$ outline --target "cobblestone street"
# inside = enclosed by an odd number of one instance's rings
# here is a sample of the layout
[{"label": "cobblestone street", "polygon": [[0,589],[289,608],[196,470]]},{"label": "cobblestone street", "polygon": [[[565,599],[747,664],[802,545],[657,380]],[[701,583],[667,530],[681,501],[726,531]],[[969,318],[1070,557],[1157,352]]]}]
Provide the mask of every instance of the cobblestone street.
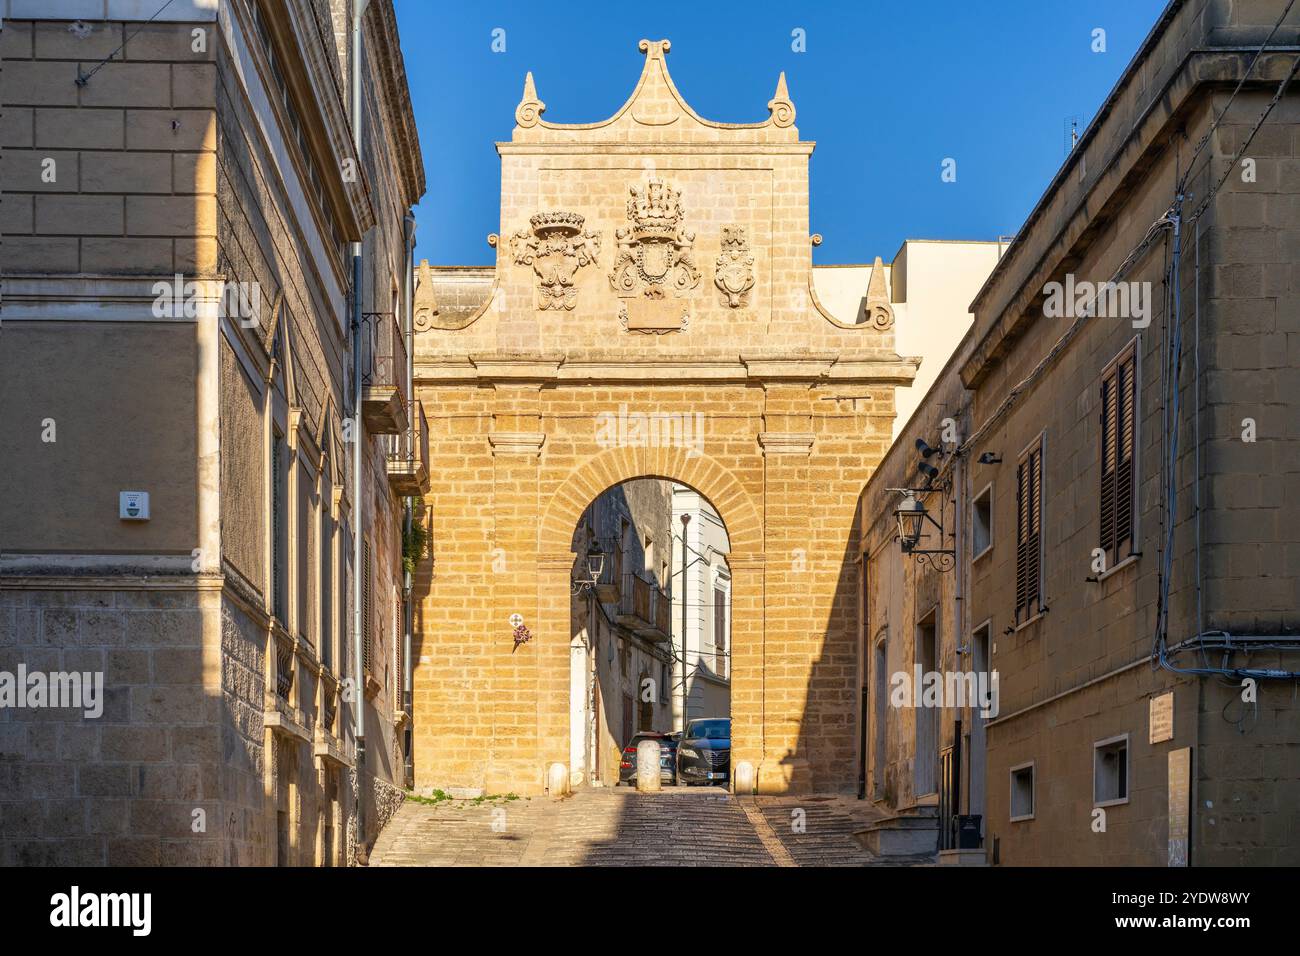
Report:
[{"label": "cobblestone street", "polygon": [[857,844],[852,832],[861,826],[837,798],[759,797],[740,800],[717,788],[666,789],[656,794],[640,794],[629,787],[584,789],[560,801],[539,798],[510,801],[447,801],[436,805],[407,801],[382,833],[371,856],[371,866],[827,866],[904,865],[930,861],[879,859]]}]

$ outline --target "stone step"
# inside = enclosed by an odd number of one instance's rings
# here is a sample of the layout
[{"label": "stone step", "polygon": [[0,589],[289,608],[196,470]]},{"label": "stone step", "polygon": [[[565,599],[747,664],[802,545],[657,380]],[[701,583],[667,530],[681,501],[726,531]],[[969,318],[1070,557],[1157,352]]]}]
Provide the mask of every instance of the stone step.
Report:
[{"label": "stone step", "polygon": [[938,848],[938,818],[932,808],[924,807],[915,812],[903,813],[874,822],[856,831],[854,835],[856,840],[869,851],[879,856],[919,856],[934,857]]}]

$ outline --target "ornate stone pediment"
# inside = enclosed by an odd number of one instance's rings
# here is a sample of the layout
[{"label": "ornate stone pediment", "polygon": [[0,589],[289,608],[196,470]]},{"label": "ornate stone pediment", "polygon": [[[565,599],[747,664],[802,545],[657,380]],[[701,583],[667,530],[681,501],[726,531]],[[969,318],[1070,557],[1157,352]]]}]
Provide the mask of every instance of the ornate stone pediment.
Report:
[{"label": "ornate stone pediment", "polygon": [[515,264],[532,266],[537,277],[537,294],[536,307],[540,310],[573,310],[577,292],[574,280],[577,269],[597,261],[600,249],[600,239],[597,233],[583,231],[584,217],[576,213],[554,211],[539,213],[530,219],[531,230],[519,230],[511,239]]},{"label": "ornate stone pediment", "polygon": [[687,294],[699,286],[700,274],[694,263],[693,249],[695,234],[683,225],[684,214],[680,192],[659,179],[651,179],[647,184],[630,186],[626,217],[632,223],[615,231],[618,250],[613,270],[609,275],[610,284],[621,298],[643,297],[659,298],[670,292],[678,297]]}]

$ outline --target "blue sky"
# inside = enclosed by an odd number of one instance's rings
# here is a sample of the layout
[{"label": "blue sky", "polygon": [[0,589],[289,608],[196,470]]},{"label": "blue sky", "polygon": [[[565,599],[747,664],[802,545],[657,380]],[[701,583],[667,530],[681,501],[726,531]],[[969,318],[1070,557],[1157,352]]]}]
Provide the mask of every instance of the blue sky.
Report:
[{"label": "blue sky", "polygon": [[[635,46],[641,37],[671,39],[668,67],[679,90],[700,116],[723,122],[762,122],[780,71],[785,70],[801,138],[818,142],[811,160],[811,229],[826,237],[814,260],[827,264],[890,259],[903,239],[992,239],[1015,232],[1063,162],[1070,116],[1084,129],[1157,19],[1165,0],[970,0],[829,2],[804,5],[757,0],[751,3],[494,2],[450,4],[431,0],[394,0],[429,188],[416,213],[419,225],[417,256],[438,264],[490,264],[494,256],[484,237],[499,230],[500,165],[493,143],[509,139],[526,71],[531,70],[551,122],[595,122],[611,116],[632,92],[644,59]],[[944,183],[940,174],[944,158],[956,159],[957,181]],[[1093,30],[1105,29],[1105,52],[1093,52]],[[504,30],[505,52],[492,52],[493,30]],[[792,50],[794,30],[804,30],[805,52]]]}]

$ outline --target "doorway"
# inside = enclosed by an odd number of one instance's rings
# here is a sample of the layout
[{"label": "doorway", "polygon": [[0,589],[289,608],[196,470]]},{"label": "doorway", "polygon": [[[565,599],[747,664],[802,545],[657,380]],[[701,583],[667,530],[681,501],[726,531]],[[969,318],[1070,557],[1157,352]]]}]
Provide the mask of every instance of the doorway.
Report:
[{"label": "doorway", "polygon": [[[987,729],[986,725],[988,718],[984,716],[982,705],[978,701],[972,708],[970,737],[968,798],[969,802],[969,813],[985,816],[987,759],[986,750]],[[972,636],[972,667],[977,676],[991,688],[991,623],[986,621],[975,630]]]},{"label": "doorway", "polygon": [[[917,798],[937,793],[938,727],[938,708],[925,706],[919,685],[913,690],[915,722],[914,793]],[[936,671],[937,653],[937,609],[931,611],[918,623],[916,631],[915,664],[919,666],[922,677]]]},{"label": "doorway", "polygon": [[888,628],[882,630],[876,641],[872,667],[872,678],[874,711],[872,720],[873,732],[872,755],[872,795],[875,800],[883,799],[886,795],[885,779],[888,705]]}]

